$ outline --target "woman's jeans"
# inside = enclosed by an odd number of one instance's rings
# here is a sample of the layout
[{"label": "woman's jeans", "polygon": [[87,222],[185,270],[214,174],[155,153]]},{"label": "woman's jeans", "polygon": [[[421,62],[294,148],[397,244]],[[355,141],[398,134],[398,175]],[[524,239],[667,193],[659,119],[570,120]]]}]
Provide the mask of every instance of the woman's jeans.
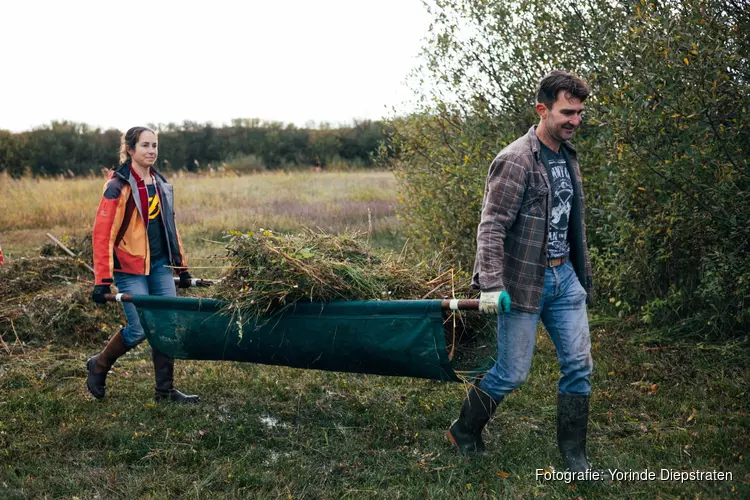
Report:
[{"label": "woman's jeans", "polygon": [[561,371],[561,376],[558,383],[558,393],[569,395],[588,395],[590,391],[590,377],[593,370],[590,335],[585,302],[587,294],[578,280],[570,260],[559,266],[546,268],[543,293],[538,313],[530,313],[512,310],[498,316],[498,358],[494,365],[479,383],[481,389],[497,400],[521,386],[529,374],[536,338],[537,325],[540,317],[556,348]]},{"label": "woman's jeans", "polygon": [[[118,272],[114,272],[114,281],[119,293],[124,293],[134,295],[151,295],[176,297],[176,289],[172,269],[168,267],[169,262],[166,256],[151,263],[150,275],[137,275]],[[134,347],[142,342],[146,337],[140,322],[136,307],[131,303],[122,302],[127,321],[127,325],[122,331],[123,340],[128,347]]]}]

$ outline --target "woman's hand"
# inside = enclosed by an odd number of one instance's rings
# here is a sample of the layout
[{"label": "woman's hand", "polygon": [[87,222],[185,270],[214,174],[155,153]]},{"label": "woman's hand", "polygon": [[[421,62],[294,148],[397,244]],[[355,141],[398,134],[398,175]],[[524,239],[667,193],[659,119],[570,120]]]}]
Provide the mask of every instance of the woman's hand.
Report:
[{"label": "woman's hand", "polygon": [[179,274],[179,282],[178,287],[181,288],[190,288],[193,280],[192,277],[188,271],[184,271],[180,273]]},{"label": "woman's hand", "polygon": [[104,304],[107,302],[104,296],[107,294],[111,293],[111,287],[108,285],[95,285],[93,291],[91,295],[91,299],[95,302],[100,304]]}]

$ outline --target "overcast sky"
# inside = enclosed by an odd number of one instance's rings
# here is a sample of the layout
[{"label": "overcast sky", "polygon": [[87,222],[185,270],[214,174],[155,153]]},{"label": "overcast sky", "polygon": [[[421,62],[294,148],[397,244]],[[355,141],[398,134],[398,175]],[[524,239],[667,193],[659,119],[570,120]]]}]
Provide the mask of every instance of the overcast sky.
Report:
[{"label": "overcast sky", "polygon": [[0,0],[0,44],[3,54],[0,76],[0,128],[17,132],[59,120],[82,122],[96,127],[126,129],[137,124],[191,121],[221,125],[234,118],[259,118],[303,125],[309,122],[347,123],[354,119],[379,119],[412,96],[404,80],[417,63],[417,56],[430,21],[421,0],[152,0],[148,1],[72,0],[66,1]]}]

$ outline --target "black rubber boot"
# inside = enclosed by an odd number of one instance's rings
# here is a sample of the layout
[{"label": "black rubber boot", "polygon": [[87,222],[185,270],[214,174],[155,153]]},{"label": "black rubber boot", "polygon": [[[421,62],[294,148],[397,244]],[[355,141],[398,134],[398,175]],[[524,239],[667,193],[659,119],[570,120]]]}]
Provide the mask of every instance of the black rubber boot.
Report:
[{"label": "black rubber boot", "polygon": [[584,472],[592,468],[587,457],[586,448],[587,430],[589,411],[589,396],[571,395],[558,394],[557,421],[557,435],[558,445],[566,468],[573,472]]},{"label": "black rubber boot", "polygon": [[482,454],[486,449],[482,438],[482,430],[491,418],[503,398],[496,400],[480,389],[473,385],[469,391],[467,397],[462,405],[459,418],[453,422],[447,434],[448,438],[461,454],[466,455]]},{"label": "black rubber boot", "polygon": [[174,375],[174,360],[152,348],[152,356],[155,373],[155,401],[161,401],[168,400],[180,403],[195,403],[199,402],[199,396],[195,395],[187,395],[175,389],[173,385]]},{"label": "black rubber boot", "polygon": [[97,399],[101,399],[105,396],[106,386],[106,378],[109,371],[117,359],[123,355],[132,348],[126,345],[122,336],[122,329],[111,338],[103,351],[87,360],[86,367],[88,372],[86,386],[89,392]]}]

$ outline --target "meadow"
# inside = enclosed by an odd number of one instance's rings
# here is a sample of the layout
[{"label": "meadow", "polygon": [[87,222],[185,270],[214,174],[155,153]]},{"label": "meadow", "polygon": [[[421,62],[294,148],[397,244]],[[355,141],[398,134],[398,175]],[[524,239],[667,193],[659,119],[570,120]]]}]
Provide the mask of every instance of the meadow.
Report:
[{"label": "meadow", "polygon": [[[398,222],[395,213],[395,178],[388,172],[332,173],[298,172],[288,173],[281,172],[244,176],[225,175],[219,176],[180,174],[168,177],[175,186],[176,220],[189,256],[200,257],[217,249],[205,240],[220,240],[226,230],[245,231],[262,227],[282,232],[306,227],[338,232],[354,229],[368,231],[385,246],[393,246],[399,243]],[[23,178],[16,180],[0,175],[0,245],[7,256],[33,255],[40,245],[48,241],[46,232],[58,235],[80,235],[90,231],[105,181],[104,177],[92,177],[69,180]]]},{"label": "meadow", "polygon": [[[750,445],[750,378],[743,355],[729,346],[652,345],[641,342],[623,323],[592,315],[592,346],[595,364],[588,452],[596,467],[660,473],[660,469],[732,472],[732,481],[614,481],[569,483],[537,479],[537,472],[562,466],[555,442],[555,392],[559,373],[553,344],[540,328],[530,380],[505,400],[484,434],[490,453],[468,461],[451,450],[444,432],[457,415],[466,386],[418,379],[316,371],[230,362],[177,361],[176,387],[202,396],[201,403],[190,407],[154,403],[150,349],[145,343],[119,360],[109,376],[107,397],[99,403],[89,397],[84,387],[86,358],[103,347],[100,341],[17,342],[12,338],[3,339],[7,349],[0,349],[0,498],[684,498],[750,498],[750,472],[747,455]],[[263,227],[283,232],[313,226],[333,232],[355,229],[366,231],[376,246],[412,252],[396,213],[396,180],[387,172],[325,173],[298,172],[241,176],[174,176],[178,220],[189,257],[208,258],[219,254],[224,231]],[[86,234],[101,193],[103,179],[43,180],[0,178],[0,244],[9,261],[36,254],[50,232],[58,236]],[[195,275],[221,272],[196,266]]]}]

